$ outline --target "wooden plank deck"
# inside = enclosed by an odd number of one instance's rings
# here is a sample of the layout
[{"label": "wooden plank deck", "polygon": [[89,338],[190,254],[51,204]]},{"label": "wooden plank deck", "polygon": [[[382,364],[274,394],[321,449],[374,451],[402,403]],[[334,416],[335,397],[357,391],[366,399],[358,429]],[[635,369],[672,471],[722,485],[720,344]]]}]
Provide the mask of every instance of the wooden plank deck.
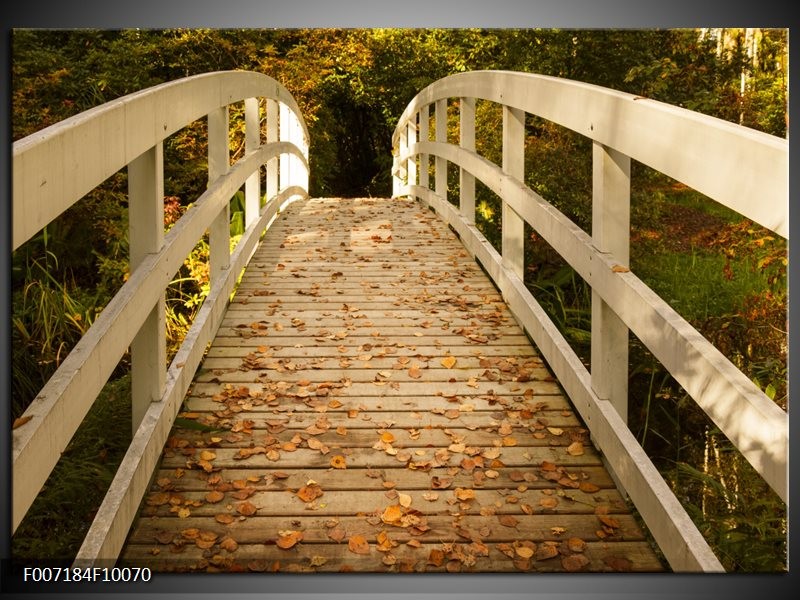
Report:
[{"label": "wooden plank deck", "polygon": [[601,462],[577,416],[488,279],[441,220],[414,201],[378,199],[313,199],[292,204],[274,225],[255,254],[183,407],[182,418],[217,429],[174,428],[161,463],[119,562],[158,571],[381,571],[385,572],[654,571],[664,570]]}]

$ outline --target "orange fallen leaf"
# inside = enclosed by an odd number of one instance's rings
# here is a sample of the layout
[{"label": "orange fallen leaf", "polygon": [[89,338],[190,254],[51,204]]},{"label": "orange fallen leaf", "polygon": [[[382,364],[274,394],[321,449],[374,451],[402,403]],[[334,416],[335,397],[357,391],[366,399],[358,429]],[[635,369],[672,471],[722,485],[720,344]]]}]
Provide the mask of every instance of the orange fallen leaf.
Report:
[{"label": "orange fallen leaf", "polygon": [[445,553],[440,549],[432,549],[429,554],[427,561],[427,563],[437,567],[443,566],[445,558]]},{"label": "orange fallen leaf", "polygon": [[229,552],[235,552],[238,548],[238,543],[234,539],[230,537],[225,537],[219,544],[221,548],[226,550]]},{"label": "orange fallen leaf", "polygon": [[617,273],[621,273],[630,272],[630,268],[620,265],[614,265],[612,268],[612,272]]},{"label": "orange fallen leaf", "polygon": [[570,551],[576,553],[581,553],[585,550],[587,545],[585,541],[579,538],[574,537],[567,540],[567,545]]},{"label": "orange fallen leaf", "polygon": [[553,497],[544,496],[546,497],[541,498],[539,504],[544,508],[549,509],[553,509],[557,507],[558,503],[558,498]]},{"label": "orange fallen leaf", "polygon": [[583,570],[590,562],[586,556],[582,554],[574,554],[562,558],[562,565],[567,572],[577,572]]},{"label": "orange fallen leaf", "polygon": [[346,469],[347,466],[345,457],[341,455],[337,455],[331,458],[330,464],[333,468],[340,469]]},{"label": "orange fallen leaf", "polygon": [[599,486],[589,482],[581,482],[579,486],[580,490],[586,493],[595,493],[600,490]]},{"label": "orange fallen leaf", "polygon": [[457,361],[456,357],[451,356],[447,356],[441,360],[441,364],[446,368],[448,369],[452,369],[455,365]]},{"label": "orange fallen leaf", "polygon": [[366,539],[363,535],[358,534],[350,537],[348,541],[348,550],[356,554],[369,554],[370,551],[369,544]]},{"label": "orange fallen leaf", "polygon": [[236,506],[237,512],[242,515],[247,516],[251,516],[257,512],[257,507],[251,503],[247,501],[240,503]]},{"label": "orange fallen leaf", "polygon": [[210,503],[218,503],[224,499],[224,493],[218,490],[214,490],[206,494],[205,500]]},{"label": "orange fallen leaf", "polygon": [[598,519],[606,526],[613,529],[620,527],[620,523],[614,518],[609,516],[603,515],[598,515]]},{"label": "orange fallen leaf", "polygon": [[328,537],[337,542],[341,542],[346,536],[346,531],[340,526],[336,526],[327,533]]},{"label": "orange fallen leaf", "polygon": [[578,441],[571,443],[567,448],[567,451],[570,455],[575,456],[579,456],[584,454],[584,449],[582,443]]},{"label": "orange fallen leaf", "polygon": [[235,517],[226,513],[216,514],[215,519],[218,523],[225,524],[229,524],[233,523],[236,519]]},{"label": "orange fallen leaf", "polygon": [[318,484],[312,484],[301,487],[296,493],[296,494],[302,501],[306,502],[310,502],[318,497],[323,495],[323,492]]},{"label": "orange fallen leaf", "polygon": [[546,560],[554,557],[559,554],[557,544],[553,542],[544,542],[540,544],[535,554],[536,560]]},{"label": "orange fallen leaf", "polygon": [[501,524],[507,527],[516,528],[519,522],[518,519],[511,515],[501,515],[497,517]]},{"label": "orange fallen leaf", "polygon": [[300,531],[289,530],[285,531],[280,531],[278,539],[276,541],[277,546],[283,549],[289,549],[295,546],[299,541],[303,539],[303,533]]},{"label": "orange fallen leaf", "polygon": [[392,524],[398,521],[402,518],[402,510],[401,506],[397,505],[391,505],[386,508],[381,516],[382,521],[388,524]]},{"label": "orange fallen leaf", "polygon": [[408,370],[408,374],[411,378],[418,379],[421,377],[421,371],[418,365],[414,365]]},{"label": "orange fallen leaf", "polygon": [[16,428],[20,427],[30,421],[33,417],[32,415],[27,415],[29,416],[18,417],[20,418],[15,419],[12,425],[12,429],[16,429]]}]

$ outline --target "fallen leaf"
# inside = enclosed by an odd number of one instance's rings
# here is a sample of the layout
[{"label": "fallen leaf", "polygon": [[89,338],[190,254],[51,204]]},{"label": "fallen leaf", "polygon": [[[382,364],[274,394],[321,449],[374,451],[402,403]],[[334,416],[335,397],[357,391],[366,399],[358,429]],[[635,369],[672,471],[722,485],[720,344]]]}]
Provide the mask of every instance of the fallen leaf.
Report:
[{"label": "fallen leaf", "polygon": [[579,456],[584,454],[584,449],[582,443],[578,441],[571,443],[567,448],[567,451],[570,455],[575,456]]},{"label": "fallen leaf", "polygon": [[586,556],[582,554],[574,554],[562,558],[562,565],[567,572],[577,572],[583,570],[590,562]]},{"label": "fallen leaf", "polygon": [[456,357],[451,356],[447,356],[441,360],[441,364],[446,368],[448,369],[452,369],[455,365],[457,361]]},{"label": "fallen leaf", "polygon": [[398,498],[399,503],[402,507],[407,508],[411,506],[412,502],[412,498],[409,494],[399,493]]},{"label": "fallen leaf", "polygon": [[340,469],[346,469],[346,460],[344,456],[340,455],[335,455],[337,456],[332,457],[330,463],[333,468]]},{"label": "fallen leaf", "polygon": [[365,537],[359,534],[350,537],[348,541],[348,549],[352,552],[356,554],[369,554],[370,550],[369,545]]},{"label": "fallen leaf", "polygon": [[567,540],[567,544],[568,548],[571,552],[577,553],[581,553],[585,551],[587,545],[585,541],[579,538],[574,537]]},{"label": "fallen leaf", "polygon": [[534,554],[534,549],[530,547],[526,546],[515,546],[515,552],[519,557],[524,558],[531,558]]},{"label": "fallen leaf", "polygon": [[440,549],[432,549],[429,554],[427,561],[427,563],[437,567],[441,567],[444,563],[445,557],[445,553]]},{"label": "fallen leaf", "polygon": [[239,503],[236,507],[237,512],[242,515],[247,516],[251,516],[257,512],[257,507],[250,502],[244,501],[246,502]]},{"label": "fallen leaf", "polygon": [[337,542],[341,542],[346,536],[346,531],[340,526],[336,526],[328,532],[328,537]]},{"label": "fallen leaf", "polygon": [[309,562],[311,567],[317,567],[322,566],[327,563],[328,559],[322,556],[316,555],[311,557]]},{"label": "fallen leaf", "polygon": [[614,265],[612,268],[612,272],[617,273],[621,273],[630,272],[630,268],[620,265]]},{"label": "fallen leaf", "polygon": [[497,517],[501,524],[507,527],[516,528],[519,522],[519,520],[512,515],[501,515]]},{"label": "fallen leaf", "polygon": [[581,482],[579,486],[580,490],[586,493],[595,493],[601,489],[600,487],[592,483],[588,482]]},{"label": "fallen leaf", "polygon": [[295,546],[299,541],[303,539],[303,535],[302,531],[289,530],[285,531],[279,531],[279,536],[276,542],[277,546],[283,549],[289,549]]},{"label": "fallen leaf", "polygon": [[631,561],[623,557],[606,557],[604,560],[605,564],[615,571],[619,571],[628,572],[632,570],[632,565]]},{"label": "fallen leaf", "polygon": [[619,523],[615,518],[604,515],[599,515],[598,518],[604,525],[612,529],[621,527]]},{"label": "fallen leaf", "polygon": [[226,550],[229,552],[235,552],[238,548],[238,544],[233,538],[229,537],[225,537],[219,544],[221,548]]},{"label": "fallen leaf", "polygon": [[559,554],[557,544],[553,542],[544,542],[540,544],[535,554],[536,560],[546,560],[554,557]]},{"label": "fallen leaf", "polygon": [[386,508],[381,516],[381,519],[384,523],[391,524],[395,523],[401,519],[402,515],[402,510],[401,506],[397,505],[391,505]]},{"label": "fallen leaf", "polygon": [[224,499],[224,493],[218,490],[214,490],[206,494],[205,500],[210,503],[218,503]]},{"label": "fallen leaf", "polygon": [[32,415],[28,415],[26,416],[20,417],[14,420],[13,424],[12,425],[12,429],[15,429],[29,422],[33,417]]},{"label": "fallen leaf", "polygon": [[229,524],[233,523],[236,519],[234,516],[226,513],[216,514],[215,519],[218,523],[225,524]]},{"label": "fallen leaf", "polygon": [[319,497],[323,495],[323,492],[318,484],[310,484],[300,488],[295,494],[303,501],[308,503]]},{"label": "fallen leaf", "polygon": [[418,365],[414,365],[408,370],[408,374],[410,378],[419,379],[421,376],[421,371]]},{"label": "fallen leaf", "polygon": [[558,504],[558,499],[554,497],[546,496],[541,498],[539,503],[543,508],[550,509],[555,509]]}]

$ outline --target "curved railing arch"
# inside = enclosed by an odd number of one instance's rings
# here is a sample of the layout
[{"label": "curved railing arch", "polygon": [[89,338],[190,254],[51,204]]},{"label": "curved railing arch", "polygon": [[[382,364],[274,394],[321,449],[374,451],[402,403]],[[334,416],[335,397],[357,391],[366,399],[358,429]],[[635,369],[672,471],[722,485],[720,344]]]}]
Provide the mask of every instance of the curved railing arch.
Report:
[{"label": "curved railing arch", "polygon": [[[13,433],[13,491],[12,528],[16,529],[63,451],[124,353],[130,346],[132,364],[133,440],[78,554],[76,564],[87,565],[99,560],[116,560],[158,460],[161,451],[206,346],[216,332],[237,277],[249,259],[260,237],[286,202],[308,195],[308,131],[298,105],[288,91],[273,78],[254,72],[232,71],[203,74],[159,85],[110,102],[63,121],[16,142],[13,147],[13,250],[20,246],[78,200],[122,168],[129,169],[130,276],[26,410],[21,425]],[[163,223],[163,140],[203,116],[208,118],[208,188],[165,235]],[[182,263],[207,230],[209,234],[211,288],[180,349],[167,369],[164,309],[164,292]],[[245,101],[245,155],[230,165],[228,105]],[[245,232],[231,253],[229,200],[243,184],[245,188]],[[266,166],[266,202],[261,206],[260,168]],[[262,140],[260,99],[265,99],[266,141]]]},{"label": "curved railing arch", "polygon": [[[514,314],[535,341],[588,426],[616,476],[637,507],[674,570],[719,571],[723,568],[626,426],[627,406],[628,330],[633,331],[734,444],[785,502],[788,495],[788,415],[659,297],[629,270],[630,159],[635,159],[691,187],[782,236],[788,237],[788,141],[666,104],[588,84],[534,74],[496,71],[477,71],[452,75],[430,85],[413,98],[400,118],[394,134],[393,196],[412,195],[428,203],[457,231],[466,247],[481,263],[499,287]],[[587,234],[524,183],[525,113],[533,114],[582,134],[593,141],[593,204],[592,235]],[[592,364],[598,366],[589,372],[523,284],[523,234],[526,221],[592,286]],[[475,99],[492,101],[503,106],[503,165],[496,165],[475,152]],[[503,199],[501,256],[475,226],[475,178]],[[447,143],[447,100],[458,99],[460,110],[460,144]],[[447,201],[447,162],[460,167],[459,205]],[[429,186],[429,157],[435,158],[435,192]],[[430,106],[435,106],[435,132],[429,132]]]}]

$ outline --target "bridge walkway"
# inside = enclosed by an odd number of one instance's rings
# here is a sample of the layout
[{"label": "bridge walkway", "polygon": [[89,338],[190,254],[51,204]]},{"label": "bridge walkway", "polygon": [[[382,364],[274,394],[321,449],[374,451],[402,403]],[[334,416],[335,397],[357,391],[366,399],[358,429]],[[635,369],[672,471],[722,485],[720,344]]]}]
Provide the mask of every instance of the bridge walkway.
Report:
[{"label": "bridge walkway", "polygon": [[576,413],[495,288],[444,222],[420,203],[410,200],[317,198],[295,202],[277,219],[249,262],[225,318],[195,377],[118,564],[145,566],[157,571],[322,571],[384,572],[657,571],[666,570],[613,482]]}]

